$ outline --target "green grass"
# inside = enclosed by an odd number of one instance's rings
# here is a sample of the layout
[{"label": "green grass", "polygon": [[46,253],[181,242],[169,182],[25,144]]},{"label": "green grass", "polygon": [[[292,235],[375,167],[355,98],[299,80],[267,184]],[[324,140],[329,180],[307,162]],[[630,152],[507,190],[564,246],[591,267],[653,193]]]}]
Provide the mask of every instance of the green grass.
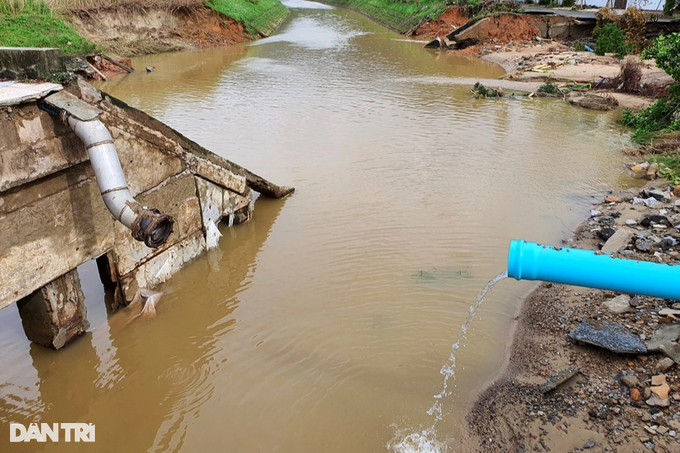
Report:
[{"label": "green grass", "polygon": [[11,0],[5,0],[0,5],[0,46],[11,47],[47,47],[60,48],[66,53],[88,53],[96,50],[97,46],[83,39],[74,29],[52,13],[50,9],[42,0],[23,0],[20,4]]},{"label": "green grass", "polygon": [[437,18],[452,5],[447,5],[445,0],[321,0],[321,2],[340,6],[363,12],[378,21],[401,33],[405,33],[409,31],[419,23],[421,19],[427,17],[432,20]]},{"label": "green grass", "polygon": [[212,9],[245,25],[247,31],[253,36],[260,34],[267,36],[272,32],[275,27],[289,12],[287,8],[277,0],[207,0],[206,3]]}]

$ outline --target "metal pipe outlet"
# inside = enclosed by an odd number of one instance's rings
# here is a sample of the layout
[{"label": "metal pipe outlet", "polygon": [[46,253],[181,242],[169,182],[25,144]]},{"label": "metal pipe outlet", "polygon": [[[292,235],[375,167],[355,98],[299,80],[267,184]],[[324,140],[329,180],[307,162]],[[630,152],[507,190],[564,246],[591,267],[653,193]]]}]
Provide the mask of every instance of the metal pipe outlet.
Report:
[{"label": "metal pipe outlet", "polygon": [[539,280],[616,291],[624,293],[644,295],[674,300],[680,299],[680,265],[672,265],[624,259],[619,256],[585,250],[547,246],[520,240],[511,241],[508,259],[508,276],[520,280]]},{"label": "metal pipe outlet", "polygon": [[128,188],[127,184],[112,137],[103,123],[98,120],[82,121],[71,115],[66,114],[67,123],[86,146],[91,164],[94,170],[99,189],[106,206],[115,218],[132,231],[133,239],[144,242],[148,247],[155,248],[164,244],[173,230],[174,219],[168,215],[162,214],[156,209],[143,206],[133,198]]}]

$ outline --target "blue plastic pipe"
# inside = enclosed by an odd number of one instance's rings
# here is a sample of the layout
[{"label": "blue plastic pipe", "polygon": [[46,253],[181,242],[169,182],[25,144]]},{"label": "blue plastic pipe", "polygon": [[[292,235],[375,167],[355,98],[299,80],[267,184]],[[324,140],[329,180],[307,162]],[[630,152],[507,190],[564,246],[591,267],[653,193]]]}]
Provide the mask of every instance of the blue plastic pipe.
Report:
[{"label": "blue plastic pipe", "polygon": [[508,276],[520,280],[538,280],[614,291],[631,294],[636,294],[675,300],[680,300],[680,265],[671,265],[624,259],[605,253],[577,249],[556,247],[527,242],[523,240],[513,240],[510,245],[508,260]]}]

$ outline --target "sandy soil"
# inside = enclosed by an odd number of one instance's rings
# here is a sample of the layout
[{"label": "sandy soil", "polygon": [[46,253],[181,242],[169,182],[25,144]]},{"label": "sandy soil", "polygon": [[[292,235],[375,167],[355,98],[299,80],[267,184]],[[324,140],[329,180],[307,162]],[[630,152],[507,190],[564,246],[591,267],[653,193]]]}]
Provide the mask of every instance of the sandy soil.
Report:
[{"label": "sandy soil", "polygon": [[[617,354],[598,347],[574,344],[567,336],[583,319],[614,322],[627,327],[640,338],[648,342],[660,325],[680,324],[676,317],[659,315],[659,309],[671,307],[671,301],[646,297],[636,297],[632,299],[629,313],[615,314],[602,304],[616,296],[614,292],[544,283],[525,301],[514,337],[509,364],[504,376],[483,392],[468,417],[471,430],[477,434],[481,451],[506,452],[571,452],[588,450],[595,452],[680,452],[680,374],[676,363],[669,366],[662,353],[653,353],[638,355]],[[640,223],[647,216],[662,213],[672,221],[680,222],[680,206],[675,207],[676,195],[653,209],[631,203],[633,197],[641,195],[639,189],[613,194],[609,201],[594,206],[594,216],[583,224],[565,246],[597,250],[604,241],[597,236],[607,225],[615,229],[630,228],[641,235],[664,235],[680,239],[680,231],[674,228],[663,228],[663,232],[642,226],[626,227],[626,221],[634,220]],[[680,247],[676,244],[664,250],[657,246],[646,252],[640,251],[634,239],[628,242],[626,258],[667,262],[680,259]],[[651,377],[664,375],[670,391],[666,407],[650,404]],[[542,394],[539,388],[546,380],[572,365],[579,367],[580,372],[554,390]],[[659,179],[649,184],[664,190],[674,189]],[[635,376],[634,386],[624,380],[623,376]]]}]

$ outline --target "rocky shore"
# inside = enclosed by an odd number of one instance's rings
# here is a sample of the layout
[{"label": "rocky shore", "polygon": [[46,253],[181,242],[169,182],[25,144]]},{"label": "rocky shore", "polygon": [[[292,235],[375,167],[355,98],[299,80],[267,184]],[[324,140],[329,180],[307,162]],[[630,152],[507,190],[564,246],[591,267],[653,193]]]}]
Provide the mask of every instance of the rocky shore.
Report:
[{"label": "rocky shore", "polygon": [[[504,452],[573,452],[582,451],[605,452],[643,452],[670,453],[680,451],[680,302],[548,283],[543,283],[525,301],[514,337],[509,364],[504,376],[483,392],[468,416],[471,431],[476,434],[481,451]],[[564,241],[564,246],[612,252],[624,259],[644,260],[675,265],[680,261],[680,186],[674,187],[657,178],[658,168],[644,162],[630,170],[652,179],[644,188],[611,193],[593,207],[590,218],[579,227],[572,238]]]}]

